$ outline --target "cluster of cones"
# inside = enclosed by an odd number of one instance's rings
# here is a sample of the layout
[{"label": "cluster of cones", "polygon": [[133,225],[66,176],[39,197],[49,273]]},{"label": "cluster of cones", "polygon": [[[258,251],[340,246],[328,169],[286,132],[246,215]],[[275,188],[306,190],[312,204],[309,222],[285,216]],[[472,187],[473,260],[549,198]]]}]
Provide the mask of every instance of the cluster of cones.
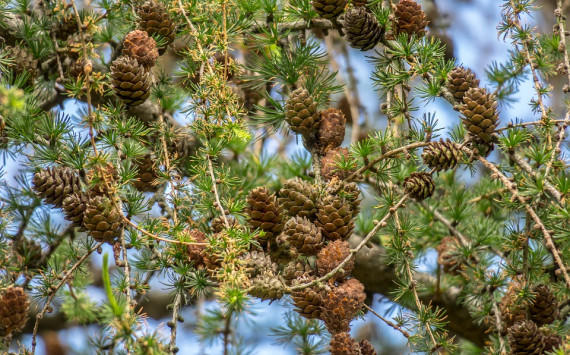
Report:
[{"label": "cluster of cones", "polygon": [[494,95],[487,92],[485,88],[479,87],[479,81],[471,70],[461,67],[457,67],[449,73],[446,83],[447,89],[450,91],[457,103],[456,109],[460,111],[462,115],[462,121],[473,140],[474,145],[482,156],[487,156],[493,149],[493,144],[497,138],[495,133],[499,118],[498,104]]},{"label": "cluster of cones", "polygon": [[[175,37],[175,24],[171,19],[167,9],[161,3],[151,0],[138,7],[137,12],[139,17],[138,24],[138,29],[127,34],[123,43],[123,55],[113,62],[111,68],[112,87],[115,93],[121,101],[128,105],[133,106],[139,105],[146,101],[150,95],[150,90],[152,83],[152,75],[151,70],[159,56],[165,52],[166,46],[173,42]],[[153,35],[159,35],[167,42],[164,47],[158,48]]]},{"label": "cluster of cones", "polygon": [[46,203],[62,209],[67,220],[71,221],[73,225],[88,233],[96,240],[100,242],[107,242],[112,244],[119,235],[124,225],[123,216],[112,203],[110,190],[113,186],[116,179],[116,170],[110,165],[105,169],[101,169],[101,172],[92,172],[89,177],[91,187],[86,188],[77,171],[67,168],[57,167],[42,169],[34,174],[32,182],[32,187],[39,197]]},{"label": "cluster of cones", "polygon": [[[385,28],[379,24],[375,14],[370,11],[368,0],[354,0],[350,2],[351,6],[349,7],[349,0],[312,0],[313,9],[323,18],[338,22],[341,26],[346,39],[352,47],[365,51],[372,49],[378,44],[384,34]],[[411,36],[421,37],[425,35],[426,31],[425,29],[428,23],[426,14],[422,11],[421,6],[412,0],[402,0],[395,5],[392,23],[392,36],[405,33]]]},{"label": "cluster of cones", "polygon": [[532,288],[534,296],[532,300],[525,302],[517,302],[517,294],[520,291],[521,283],[517,282],[513,283],[499,305],[501,313],[501,319],[503,327],[503,335],[507,334],[511,354],[516,355],[538,355],[553,351],[562,345],[562,337],[556,333],[556,331],[552,325],[558,319],[559,311],[559,303],[552,291],[548,286],[540,284]]}]

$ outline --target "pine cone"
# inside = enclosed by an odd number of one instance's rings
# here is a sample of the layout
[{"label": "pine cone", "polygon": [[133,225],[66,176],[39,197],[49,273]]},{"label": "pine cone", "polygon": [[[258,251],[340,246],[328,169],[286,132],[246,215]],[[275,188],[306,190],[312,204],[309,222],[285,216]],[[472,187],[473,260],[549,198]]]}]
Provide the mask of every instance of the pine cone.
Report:
[{"label": "pine cone", "polygon": [[101,166],[95,167],[87,172],[87,180],[90,186],[89,188],[90,198],[98,195],[103,196],[109,196],[114,194],[115,185],[119,179],[119,173],[117,169],[111,162],[107,162],[106,166]]},{"label": "pine cone", "polygon": [[511,352],[512,355],[537,355],[541,354],[545,346],[543,336],[536,324],[531,321],[521,321],[523,322],[518,322],[508,330],[508,341]]},{"label": "pine cone", "polygon": [[68,196],[63,200],[62,204],[62,208],[65,215],[64,218],[67,220],[72,222],[72,226],[81,228],[81,230],[85,230],[83,223],[84,213],[87,205],[89,201],[89,194],[79,191],[75,193]]},{"label": "pine cone", "polygon": [[325,155],[327,151],[340,147],[343,142],[345,137],[346,119],[342,111],[334,108],[328,109],[320,112],[320,121],[316,135],[316,143],[320,150],[320,155]]},{"label": "pine cone", "polygon": [[[226,229],[225,221],[223,219],[221,215],[216,217],[211,221],[211,227],[214,232],[215,233],[219,233]],[[226,216],[227,221],[231,228],[235,228],[240,226],[238,220],[234,217],[230,216]]]},{"label": "pine cone", "polygon": [[462,104],[465,93],[471,88],[478,88],[480,81],[477,79],[475,74],[471,72],[471,69],[466,69],[460,66],[453,69],[448,75],[446,85],[448,89],[459,102]]},{"label": "pine cone", "polygon": [[[504,295],[499,304],[499,309],[501,313],[501,319],[503,327],[503,334],[500,335],[506,335],[507,330],[512,327],[515,323],[522,322],[526,321],[527,313],[527,309],[526,305],[522,304],[515,304],[515,296],[518,291],[518,287],[511,286],[506,294]],[[516,281],[513,285],[517,285]]]},{"label": "pine cone", "polygon": [[[186,252],[188,256],[189,261],[191,261],[193,266],[197,269],[202,268],[206,266],[205,257],[206,259],[206,250],[207,246],[197,245],[190,245],[186,245]],[[205,233],[197,229],[188,229],[185,231],[194,243],[207,243],[207,239]]]},{"label": "pine cone", "polygon": [[359,342],[360,350],[360,355],[377,355],[377,353],[372,345],[368,340],[364,339]]},{"label": "pine cone", "polygon": [[280,197],[278,200],[280,205],[287,211],[290,216],[306,217],[312,219],[317,211],[315,202],[318,197],[318,193],[310,182],[297,178],[285,181],[285,182],[282,188],[279,192]]},{"label": "pine cone", "polygon": [[438,172],[443,170],[444,171],[455,168],[461,162],[461,153],[449,139],[445,140],[442,139],[438,142],[430,142],[429,146],[425,148],[422,157],[425,165],[431,168],[435,168]]},{"label": "pine cone", "polygon": [[285,265],[290,263],[290,262],[299,258],[299,254],[296,248],[292,246],[287,235],[282,233],[276,238],[275,243],[271,243],[270,248],[270,254],[273,261],[281,265]]},{"label": "pine cone", "polygon": [[[553,330],[546,327],[542,327],[544,328],[540,328],[540,330],[543,336],[545,346],[543,352],[543,354],[553,351],[559,348],[562,344],[562,337],[559,335]],[[566,354],[568,353],[563,353]]]},{"label": "pine cone", "polygon": [[378,22],[375,15],[371,13],[364,7],[355,7],[347,10],[343,17],[343,30],[346,39],[349,43],[351,47],[358,49],[362,51],[367,51],[374,48],[379,42],[383,33],[384,29]]},{"label": "pine cone", "polygon": [[[316,263],[316,269],[319,277],[323,277],[333,270],[350,255],[350,246],[348,242],[337,240],[332,242],[331,242],[318,253]],[[342,267],[340,271],[335,274],[330,280],[331,283],[346,278],[352,271],[354,267],[354,262],[352,258]]]},{"label": "pine cone", "polygon": [[88,232],[96,241],[112,243],[113,240],[119,236],[122,228],[123,227],[122,214],[118,212],[114,206],[112,206],[108,198],[100,196],[97,196],[90,199],[86,207],[83,221],[84,225]]},{"label": "pine cone", "polygon": [[158,185],[152,183],[158,178],[158,175],[155,173],[154,166],[151,156],[151,154],[146,154],[143,161],[138,164],[138,172],[136,176],[136,180],[133,184],[138,191],[145,192],[154,192],[158,189]]},{"label": "pine cone", "polygon": [[261,274],[271,273],[276,275],[277,271],[277,265],[273,263],[270,256],[262,251],[253,251],[245,253],[239,257],[243,269],[248,276],[248,277],[253,278]]},{"label": "pine cone", "polygon": [[291,286],[297,279],[310,277],[313,275],[313,271],[309,263],[301,259],[294,260],[286,265],[282,273],[282,276],[287,286]]},{"label": "pine cone", "polygon": [[62,201],[68,196],[74,193],[81,191],[79,176],[75,172],[68,168],[54,167],[48,167],[47,169],[43,169],[35,173],[32,181],[34,190],[40,198],[44,199],[46,203],[52,204],[58,207],[62,207]]},{"label": "pine cone", "polygon": [[396,20],[394,27],[394,31],[396,35],[403,33],[406,33],[410,36],[415,35],[419,38],[424,36],[427,32],[425,29],[428,24],[427,17],[422,9],[420,4],[418,4],[413,0],[402,0],[396,5],[396,9],[394,13]]},{"label": "pine cone", "polygon": [[552,324],[557,319],[559,312],[559,303],[553,293],[548,286],[542,284],[533,288],[533,291],[536,295],[529,307],[531,318],[539,327],[545,325]]},{"label": "pine cone", "polygon": [[283,228],[283,216],[282,209],[279,205],[274,194],[270,194],[269,190],[265,187],[259,187],[251,190],[246,200],[248,205],[246,208],[246,212],[250,217],[249,223],[251,224],[253,228],[258,228],[264,231],[263,241],[266,241],[272,238],[281,232]]},{"label": "pine cone", "polygon": [[352,338],[348,332],[341,332],[336,334],[331,338],[330,347],[330,355],[361,355],[359,344]]},{"label": "pine cone", "polygon": [[[310,319],[316,319],[320,318],[323,299],[326,295],[326,290],[325,290],[317,285],[296,291],[292,291],[291,296],[296,312],[303,317]],[[314,280],[314,277],[303,277],[294,281],[293,284],[295,286],[308,283]]]},{"label": "pine cone", "polygon": [[256,276],[252,281],[252,286],[249,292],[252,296],[260,298],[263,300],[276,300],[282,298],[284,293],[284,285],[278,277],[271,273],[266,273]]},{"label": "pine cone", "polygon": [[322,17],[326,19],[333,19],[339,16],[344,10],[349,0],[312,0],[312,4],[315,11]]},{"label": "pine cone", "polygon": [[347,148],[337,148],[335,149],[331,149],[327,151],[326,155],[322,157],[321,162],[321,174],[323,178],[328,181],[335,177],[341,180],[347,179],[350,175],[356,171],[356,162],[351,166],[349,170],[342,170],[337,167],[337,163],[344,161],[348,162],[350,158],[349,152]]},{"label": "pine cone", "polygon": [[12,63],[8,64],[7,67],[8,70],[12,70],[13,78],[13,82],[9,84],[13,84],[19,75],[23,74],[25,71],[29,75],[25,85],[29,87],[33,87],[35,79],[37,78],[39,71],[38,60],[34,59],[33,55],[27,48],[20,46],[12,47],[7,45],[4,49],[7,53],[6,59],[12,60]]},{"label": "pine cone", "polygon": [[39,267],[42,256],[42,249],[41,245],[37,243],[32,239],[23,238],[21,242],[19,243],[17,251],[18,255],[22,258],[22,263],[29,269],[36,269]]},{"label": "pine cone", "polygon": [[322,235],[328,240],[346,240],[351,236],[354,226],[353,212],[350,204],[346,199],[339,196],[327,195],[318,205],[318,211],[316,217],[315,224],[321,228]]},{"label": "pine cone", "polygon": [[126,104],[132,106],[136,106],[141,104],[147,100],[150,95],[150,90],[152,81],[150,73],[144,66],[140,65],[136,59],[123,56],[113,62],[111,68],[111,83],[116,95]]},{"label": "pine cone", "polygon": [[148,68],[154,66],[156,61],[158,58],[158,53],[155,40],[147,34],[147,32],[139,30],[135,30],[128,33],[123,43],[123,49],[122,51],[123,55],[136,59],[138,63]]},{"label": "pine cone", "polygon": [[440,243],[436,249],[438,253],[438,257],[437,261],[443,268],[443,272],[448,274],[455,275],[460,275],[461,268],[456,256],[457,248],[454,238],[449,236],[442,239]]},{"label": "pine cone", "polygon": [[337,196],[345,198],[349,202],[353,217],[356,217],[359,213],[361,209],[360,202],[361,204],[360,194],[360,190],[357,184],[354,182],[347,183],[345,182],[339,190]]},{"label": "pine cone", "polygon": [[69,74],[73,77],[78,77],[85,74],[84,72],[85,60],[81,59],[80,59],[73,61],[69,67]]},{"label": "pine cone", "polygon": [[420,201],[430,197],[433,195],[435,188],[435,184],[430,173],[422,173],[414,172],[408,177],[404,179],[404,185],[405,193],[410,195],[410,197]]},{"label": "pine cone", "polygon": [[288,236],[288,240],[291,245],[297,249],[297,251],[306,255],[316,255],[323,246],[324,241],[320,229],[305,217],[294,217],[289,219],[285,225],[283,232]]},{"label": "pine cone", "polygon": [[463,116],[462,120],[467,130],[473,135],[477,137],[487,144],[496,140],[495,130],[498,123],[499,115],[497,108],[498,104],[494,95],[488,94],[486,89],[482,88],[470,88],[465,94],[463,101],[464,104],[460,107],[460,111]]},{"label": "pine cone", "polygon": [[357,279],[350,279],[333,288],[323,300],[321,313],[321,317],[330,333],[335,334],[342,332],[348,332],[350,329],[350,322],[362,308],[366,297],[364,291],[364,287]]},{"label": "pine cone", "polygon": [[150,37],[156,34],[158,34],[168,41],[165,47],[160,48],[159,53],[162,55],[165,51],[167,46],[175,40],[175,24],[171,19],[167,9],[162,4],[152,0],[145,3],[136,10],[139,17],[139,29],[147,32]]},{"label": "pine cone", "polygon": [[0,337],[4,337],[13,333],[21,331],[28,319],[30,302],[28,295],[21,287],[10,286],[2,292],[2,295],[0,299]]},{"label": "pine cone", "polygon": [[289,98],[286,102],[285,109],[285,114],[286,120],[292,132],[303,134],[313,131],[318,127],[320,115],[317,111],[317,104],[306,89],[300,88],[295,90],[291,93]]}]

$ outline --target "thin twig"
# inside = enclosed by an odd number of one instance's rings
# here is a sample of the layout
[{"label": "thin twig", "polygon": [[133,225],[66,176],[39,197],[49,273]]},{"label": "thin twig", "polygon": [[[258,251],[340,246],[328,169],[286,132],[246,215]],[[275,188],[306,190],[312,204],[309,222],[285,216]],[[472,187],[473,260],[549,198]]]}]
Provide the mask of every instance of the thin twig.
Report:
[{"label": "thin twig", "polygon": [[208,163],[210,175],[212,180],[214,193],[217,205],[218,208],[220,212],[225,225],[227,229],[230,229],[230,225],[227,218],[225,214],[225,212],[220,200],[217,188],[217,180],[214,173],[213,165],[209,156],[208,157]]},{"label": "thin twig", "polygon": [[370,312],[376,316],[384,322],[389,326],[398,331],[404,336],[409,339],[410,335],[410,334],[405,330],[401,327],[387,319],[383,317],[377,313],[367,305],[365,304],[364,303],[364,307]]},{"label": "thin twig", "polygon": [[176,354],[175,348],[176,350],[176,344],[177,329],[178,319],[178,312],[180,305],[181,301],[181,297],[180,293],[177,293],[174,302],[173,307],[172,322],[171,326],[170,349],[169,349],[172,354]]}]

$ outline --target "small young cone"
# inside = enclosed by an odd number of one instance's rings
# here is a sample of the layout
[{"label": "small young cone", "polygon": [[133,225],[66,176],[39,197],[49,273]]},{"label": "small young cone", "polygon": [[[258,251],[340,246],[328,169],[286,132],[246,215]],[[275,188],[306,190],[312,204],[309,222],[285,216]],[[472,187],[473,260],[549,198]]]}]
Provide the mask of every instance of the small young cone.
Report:
[{"label": "small young cone", "polygon": [[1,292],[0,303],[0,337],[4,337],[14,333],[19,332],[24,328],[25,324],[29,318],[29,311],[30,301],[27,293],[20,287],[11,286]]},{"label": "small young cone", "polygon": [[[156,34],[161,36],[167,40],[167,46],[175,40],[175,28],[176,26],[174,21],[172,21],[167,9],[160,3],[152,0],[146,2],[141,6],[137,8],[137,13],[139,17],[139,29],[147,32],[150,37]],[[166,51],[166,46],[160,49],[159,53],[162,55]]]},{"label": "small young cone", "polygon": [[258,228],[266,232],[262,241],[267,241],[281,232],[283,228],[283,216],[282,209],[279,205],[275,196],[275,194],[271,194],[269,190],[265,187],[258,187],[251,191],[246,200],[247,204],[246,211],[250,218],[249,222],[253,228]]},{"label": "small young cone", "polygon": [[333,108],[328,109],[320,112],[320,121],[316,136],[317,146],[319,147],[321,155],[326,155],[327,151],[340,147],[343,142],[345,137],[346,121],[345,116],[341,110]]},{"label": "small young cone", "polygon": [[105,242],[112,243],[119,236],[124,223],[122,219],[123,215],[114,208],[107,197],[97,196],[90,199],[85,210],[83,222],[85,227],[90,235],[98,242]]},{"label": "small young cone", "polygon": [[466,92],[471,88],[475,88],[479,87],[479,83],[480,81],[476,78],[475,74],[471,72],[471,69],[466,69],[460,66],[455,68],[449,73],[447,78],[446,85],[448,89],[453,95],[455,99],[461,103],[463,102],[463,98]]},{"label": "small young cone", "polygon": [[348,332],[340,332],[342,333],[337,333],[331,338],[330,345],[330,355],[361,355],[359,344],[352,338]]},{"label": "small young cone", "polygon": [[312,4],[315,11],[322,17],[326,19],[333,19],[339,16],[344,10],[347,4],[348,4],[348,0],[312,0]]},{"label": "small young cone", "polygon": [[354,228],[354,212],[351,208],[351,203],[344,198],[339,196],[328,195],[319,202],[315,222],[316,226],[320,227],[322,235],[328,240],[334,241],[337,240],[346,240],[351,236]]},{"label": "small young cone", "polygon": [[73,194],[81,191],[79,176],[72,170],[68,168],[54,167],[48,167],[50,168],[40,170],[34,174],[32,182],[33,188],[39,197],[44,199],[46,203],[61,207],[64,199]]},{"label": "small young cone", "polygon": [[463,116],[462,120],[468,132],[486,143],[494,142],[497,139],[495,131],[499,119],[498,104],[494,95],[488,93],[486,89],[482,88],[470,88],[465,94],[463,98],[463,104],[460,108],[460,111]]},{"label": "small young cone", "polygon": [[384,31],[384,28],[380,26],[375,15],[370,12],[364,7],[356,7],[347,10],[343,17],[343,31],[347,40],[351,47],[365,51],[372,49],[378,44]]},{"label": "small young cone", "polygon": [[414,172],[408,177],[404,179],[404,185],[405,193],[411,197],[419,201],[423,200],[432,196],[435,190],[435,184],[432,177],[430,173],[422,173]]},{"label": "small young cone", "polygon": [[[342,263],[350,254],[350,246],[348,242],[337,240],[332,242],[331,242],[321,250],[317,256],[316,265],[316,270],[319,277],[323,277],[332,271]],[[331,283],[342,280],[348,276],[352,271],[354,267],[354,262],[352,258],[343,266],[341,270],[334,275],[330,280]]]},{"label": "small young cone", "polygon": [[421,5],[412,0],[400,0],[395,9],[394,15],[396,19],[394,29],[395,34],[407,33],[410,36],[415,34],[418,37],[423,37],[427,32],[425,29],[429,22],[425,13],[421,8]]},{"label": "small young cone", "polygon": [[282,188],[279,192],[280,197],[278,200],[280,205],[287,211],[290,216],[306,217],[312,219],[317,212],[316,203],[318,197],[318,193],[311,183],[296,177],[293,179],[285,181]]},{"label": "small young cone", "polygon": [[262,251],[257,251],[253,251],[244,253],[239,258],[242,268],[248,276],[248,277],[253,278],[261,274],[264,274],[269,272],[275,274],[277,273],[277,265],[273,263],[270,256]]},{"label": "small young cone", "polygon": [[[297,313],[302,316],[309,319],[316,319],[320,318],[323,299],[326,295],[326,290],[316,285],[291,292],[291,297]],[[314,280],[314,277],[303,277],[293,282],[293,286],[295,286],[309,283]]]},{"label": "small young cone", "polygon": [[[214,232],[215,233],[219,233],[226,229],[226,225],[224,220],[222,216],[221,215],[214,218],[211,223],[211,227]],[[235,228],[239,226],[239,224],[238,220],[234,217],[230,216],[226,216],[227,221],[230,226],[230,228]]]},{"label": "small young cone", "polygon": [[263,300],[276,300],[282,298],[284,294],[284,285],[279,278],[272,273],[268,272],[257,276],[252,280],[251,285],[250,294]]},{"label": "small young cone", "polygon": [[299,88],[292,92],[289,98],[286,102],[285,109],[285,116],[291,130],[296,133],[305,134],[314,130],[318,127],[320,115],[317,111],[317,102],[314,101],[307,89]]},{"label": "small young cone", "polygon": [[147,34],[147,32],[139,30],[135,30],[128,33],[123,43],[123,55],[136,59],[138,63],[148,68],[154,66],[159,56],[155,40]]},{"label": "small young cone", "polygon": [[377,353],[372,345],[368,340],[364,339],[359,342],[360,351],[360,355],[377,355]]},{"label": "small young cone", "polygon": [[133,184],[138,191],[145,192],[154,192],[158,189],[158,185],[152,183],[159,177],[154,170],[154,165],[150,154],[146,154],[143,161],[138,164],[138,172],[136,176],[136,180]]},{"label": "small young cone", "polygon": [[132,106],[136,106],[145,102],[150,95],[150,90],[152,82],[151,72],[149,71],[135,59],[130,57],[122,56],[113,62],[111,66],[111,79],[112,87],[117,97],[126,104]]},{"label": "small young cone", "polygon": [[427,146],[422,154],[424,164],[431,169],[435,168],[438,171],[446,171],[455,168],[459,163],[461,159],[461,151],[457,149],[453,143],[448,138],[445,142],[442,138],[440,141],[430,142],[429,146]]},{"label": "small young cone", "polygon": [[323,246],[324,241],[320,229],[305,217],[293,217],[285,224],[283,232],[288,236],[288,240],[291,245],[297,249],[297,251],[306,255],[316,255]]},{"label": "small young cone", "polygon": [[324,180],[329,181],[335,177],[341,180],[347,179],[350,175],[356,171],[356,162],[351,166],[349,170],[342,170],[338,168],[337,164],[343,160],[347,161],[351,158],[349,152],[347,148],[337,148],[335,149],[331,149],[327,151],[325,156],[322,157],[321,162],[321,174]]},{"label": "small young cone", "polygon": [[[191,261],[195,269],[197,269],[206,267],[206,263],[205,259],[207,256],[206,246],[200,245],[186,245],[186,252],[188,256],[189,261]],[[207,243],[206,234],[197,229],[188,229],[184,232],[186,232],[190,238],[192,242],[197,243]]]},{"label": "small young cone", "polygon": [[366,296],[364,292],[364,287],[357,279],[350,279],[333,288],[324,299],[321,313],[321,317],[330,333],[335,334],[350,331],[350,323],[357,313],[362,309]]},{"label": "small young cone", "polygon": [[539,327],[545,325],[552,324],[557,319],[559,312],[559,303],[553,293],[548,286],[542,284],[533,288],[533,292],[537,294],[529,306],[529,309],[532,321],[536,323]]},{"label": "small young cone", "polygon": [[302,278],[311,277],[313,274],[313,270],[308,262],[301,259],[297,259],[292,261],[286,265],[282,272],[282,276],[287,286],[291,286],[295,280]]},{"label": "small young cone", "polygon": [[542,354],[545,345],[544,342],[544,338],[539,329],[534,322],[530,321],[517,322],[517,323],[508,329],[508,341],[511,352],[512,355],[538,355]]}]

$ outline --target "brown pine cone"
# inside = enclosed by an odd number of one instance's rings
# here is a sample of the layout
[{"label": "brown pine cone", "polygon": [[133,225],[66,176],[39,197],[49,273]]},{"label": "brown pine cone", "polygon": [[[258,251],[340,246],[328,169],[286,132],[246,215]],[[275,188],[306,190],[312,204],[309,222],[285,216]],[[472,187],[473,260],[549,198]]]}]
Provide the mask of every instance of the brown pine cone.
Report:
[{"label": "brown pine cone", "polygon": [[98,242],[107,242],[111,244],[120,234],[124,224],[122,213],[118,212],[115,206],[112,205],[107,197],[97,196],[90,199],[84,213],[83,223],[89,234]]},{"label": "brown pine cone", "polygon": [[275,194],[271,194],[269,190],[265,187],[259,187],[251,190],[246,200],[247,203],[246,212],[250,217],[249,222],[253,228],[258,228],[265,232],[265,234],[262,238],[261,242],[265,242],[273,238],[283,230],[283,216],[282,209],[279,205],[275,196]]},{"label": "brown pine cone", "polygon": [[145,192],[154,192],[158,189],[158,185],[153,183],[158,177],[154,169],[154,165],[152,159],[151,154],[146,154],[143,161],[138,164],[138,171],[136,176],[136,180],[133,184],[138,191]]},{"label": "brown pine cone", "polygon": [[122,54],[138,60],[138,63],[148,68],[154,66],[156,61],[158,58],[158,53],[155,40],[147,34],[147,32],[139,30],[135,30],[128,33],[124,40]]},{"label": "brown pine cone", "polygon": [[277,271],[277,265],[273,263],[270,256],[262,251],[255,251],[247,252],[240,256],[239,259],[243,269],[248,276],[248,277],[253,278],[261,274],[271,273],[276,275]]},{"label": "brown pine cone", "polygon": [[285,117],[291,131],[302,134],[308,133],[318,128],[320,116],[318,111],[317,113],[317,103],[306,89],[300,88],[295,90],[291,93],[289,98],[286,102],[285,109]]},{"label": "brown pine cone", "polygon": [[43,198],[46,203],[52,204],[60,208],[64,199],[68,196],[81,191],[80,183],[80,179],[76,172],[68,168],[54,167],[49,167],[46,169],[42,169],[34,174],[32,182],[34,190],[40,198]]},{"label": "brown pine cone", "polygon": [[348,178],[351,174],[355,172],[357,167],[355,162],[351,165],[349,170],[342,170],[337,167],[337,164],[344,161],[349,162],[351,158],[349,152],[347,148],[337,148],[335,149],[331,149],[327,151],[326,155],[322,157],[321,162],[321,174],[324,180],[328,181],[335,177],[339,179],[344,180]]},{"label": "brown pine cone", "polygon": [[443,272],[455,276],[460,275],[461,267],[457,260],[458,259],[457,252],[457,247],[454,237],[449,236],[442,239],[440,243],[436,249],[438,253],[438,258],[437,260],[438,264],[442,266]]},{"label": "brown pine cone", "polygon": [[377,353],[372,345],[368,340],[364,339],[359,342],[360,350],[360,355],[377,355]]},{"label": "brown pine cone", "polygon": [[[226,229],[225,221],[224,220],[222,216],[221,215],[216,217],[211,221],[211,227],[214,232],[215,233],[219,233]],[[235,228],[240,226],[238,220],[234,217],[230,216],[226,216],[227,221],[230,226],[230,228]]]},{"label": "brown pine cone", "polygon": [[[333,270],[350,255],[350,246],[348,242],[338,240],[331,242],[318,253],[316,263],[316,270],[319,277],[325,276],[326,275]],[[351,273],[354,267],[354,262],[351,258],[342,268],[342,269],[331,278],[331,282],[343,280],[345,278]]]},{"label": "brown pine cone", "polygon": [[517,322],[517,323],[508,329],[508,341],[511,352],[512,355],[541,355],[545,345],[543,336],[534,322],[530,321]]},{"label": "brown pine cone", "polygon": [[[321,308],[323,299],[326,295],[326,290],[318,285],[313,285],[315,286],[305,288],[300,290],[292,291],[291,296],[296,312],[303,317],[311,319],[318,319],[321,314]],[[306,277],[302,277],[294,281],[292,285],[295,286],[309,283],[316,278],[307,275]]]},{"label": "brown pine cone", "polygon": [[85,75],[84,71],[84,67],[86,63],[84,59],[80,59],[73,61],[69,67],[69,73],[72,77],[76,78],[82,75]]},{"label": "brown pine cone", "polygon": [[446,85],[449,91],[453,94],[454,98],[461,103],[463,103],[463,98],[466,92],[471,88],[475,88],[479,87],[479,81],[476,77],[474,73],[472,73],[470,69],[466,69],[460,66],[453,69],[448,75]]},{"label": "brown pine cone", "polygon": [[335,334],[343,332],[348,332],[350,329],[350,323],[352,320],[362,308],[366,297],[364,291],[364,287],[357,279],[350,279],[333,288],[323,300],[321,313],[321,317],[330,333]]},{"label": "brown pine cone", "polygon": [[87,205],[89,201],[89,194],[80,191],[70,195],[63,200],[62,207],[64,214],[65,219],[72,222],[71,226],[79,227],[81,231],[85,230],[83,223],[84,213]]},{"label": "brown pine cone", "polygon": [[282,276],[287,286],[291,286],[295,280],[299,279],[303,277],[309,277],[313,275],[313,270],[310,264],[302,259],[298,259],[292,261],[286,265],[282,272]]},{"label": "brown pine cone", "polygon": [[348,332],[341,332],[336,334],[331,338],[330,347],[330,355],[361,355],[359,344],[352,338]]},{"label": "brown pine cone", "polygon": [[533,292],[537,294],[531,303],[530,302],[529,308],[532,321],[536,323],[538,327],[545,325],[552,324],[557,319],[559,312],[559,303],[553,293],[548,286],[541,284],[533,288]]},{"label": "brown pine cone", "polygon": [[[206,250],[207,246],[197,245],[186,245],[186,252],[188,256],[189,261],[191,261],[195,269],[197,269],[206,267],[206,263],[205,260],[207,251]],[[191,240],[190,242],[201,243],[207,243],[207,239],[205,233],[197,229],[188,229],[184,232],[189,236]]]},{"label": "brown pine cone", "polygon": [[424,164],[430,168],[435,168],[438,172],[443,170],[444,171],[452,169],[456,167],[460,163],[462,155],[461,151],[455,147],[454,143],[448,139],[444,142],[441,138],[439,142],[435,141],[430,142],[429,146],[427,146],[422,154]]},{"label": "brown pine cone", "polygon": [[117,97],[127,105],[136,106],[141,104],[147,100],[150,95],[150,91],[152,83],[152,79],[151,72],[149,71],[135,59],[127,56],[122,56],[115,60],[111,66],[111,78],[112,87]]},{"label": "brown pine cone", "polygon": [[404,179],[404,185],[405,193],[409,195],[410,197],[419,201],[423,200],[432,196],[435,190],[435,184],[432,177],[429,173],[414,172],[408,177]]},{"label": "brown pine cone", "polygon": [[498,306],[501,313],[501,319],[503,327],[503,335],[505,335],[508,329],[516,323],[526,321],[527,315],[527,306],[521,303],[517,303],[515,298],[520,286],[518,282],[514,282],[511,286],[508,291],[503,297],[500,302]]},{"label": "brown pine cone", "polygon": [[410,36],[415,34],[418,38],[424,36],[427,32],[425,29],[429,22],[426,15],[422,9],[420,4],[418,4],[413,0],[402,0],[396,5],[396,9],[394,13],[396,20],[394,26],[394,33],[397,35],[402,33],[406,33]]},{"label": "brown pine cone", "polygon": [[372,49],[378,44],[385,29],[378,23],[376,16],[364,7],[355,7],[347,10],[342,19],[343,28],[342,29],[346,39],[351,47],[365,51]]},{"label": "brown pine cone", "polygon": [[328,240],[334,241],[337,240],[346,240],[351,236],[354,228],[354,215],[351,207],[351,203],[344,198],[339,196],[328,195],[319,202],[315,223],[321,230],[322,235]]},{"label": "brown pine cone", "polygon": [[137,13],[139,17],[139,29],[147,32],[150,37],[156,34],[161,36],[167,40],[166,46],[160,48],[159,53],[162,55],[165,51],[167,46],[175,40],[175,29],[176,25],[174,21],[172,21],[168,11],[162,4],[153,0],[151,0],[146,2],[141,6],[137,8]]},{"label": "brown pine cone", "polygon": [[0,336],[4,337],[16,332],[20,332],[24,327],[28,319],[30,302],[28,295],[21,287],[11,286],[4,290],[3,290],[0,299]]},{"label": "brown pine cone", "polygon": [[312,4],[315,11],[322,17],[326,19],[333,19],[339,16],[344,10],[349,0],[312,0]]},{"label": "brown pine cone", "polygon": [[348,183],[344,182],[339,190],[338,189],[337,196],[345,198],[349,202],[353,217],[357,217],[361,209],[360,204],[362,200],[360,198],[360,190],[357,184],[353,182]]},{"label": "brown pine cone", "polygon": [[288,240],[291,245],[297,249],[297,251],[306,255],[316,255],[323,246],[324,241],[320,229],[305,217],[294,217],[289,219],[285,225],[283,232],[288,236]]},{"label": "brown pine cone", "polygon": [[67,41],[68,37],[72,36],[77,33],[78,33],[79,29],[75,15],[71,14],[72,15],[64,15],[54,26],[53,30],[57,39],[64,41]]},{"label": "brown pine cone", "polygon": [[316,204],[318,193],[311,183],[296,177],[297,178],[285,181],[282,188],[279,192],[280,197],[278,200],[279,204],[287,211],[290,216],[306,217],[312,219],[317,211]]},{"label": "brown pine cone", "polygon": [[494,142],[497,138],[495,131],[499,119],[498,104],[494,95],[488,93],[486,89],[482,88],[470,88],[465,94],[463,98],[463,104],[460,108],[460,111],[463,116],[462,121],[469,133],[486,143]]},{"label": "brown pine cone", "polygon": [[327,151],[340,147],[344,140],[346,125],[346,118],[341,110],[334,108],[330,108],[320,112],[320,122],[316,134],[316,143],[319,148],[321,155],[326,155]]},{"label": "brown pine cone", "polygon": [[[541,327],[540,330],[543,336],[545,346],[543,352],[543,354],[553,351],[559,348],[562,344],[562,337],[559,335],[554,331],[553,330],[546,327]],[[563,354],[567,354],[566,352]]]}]

